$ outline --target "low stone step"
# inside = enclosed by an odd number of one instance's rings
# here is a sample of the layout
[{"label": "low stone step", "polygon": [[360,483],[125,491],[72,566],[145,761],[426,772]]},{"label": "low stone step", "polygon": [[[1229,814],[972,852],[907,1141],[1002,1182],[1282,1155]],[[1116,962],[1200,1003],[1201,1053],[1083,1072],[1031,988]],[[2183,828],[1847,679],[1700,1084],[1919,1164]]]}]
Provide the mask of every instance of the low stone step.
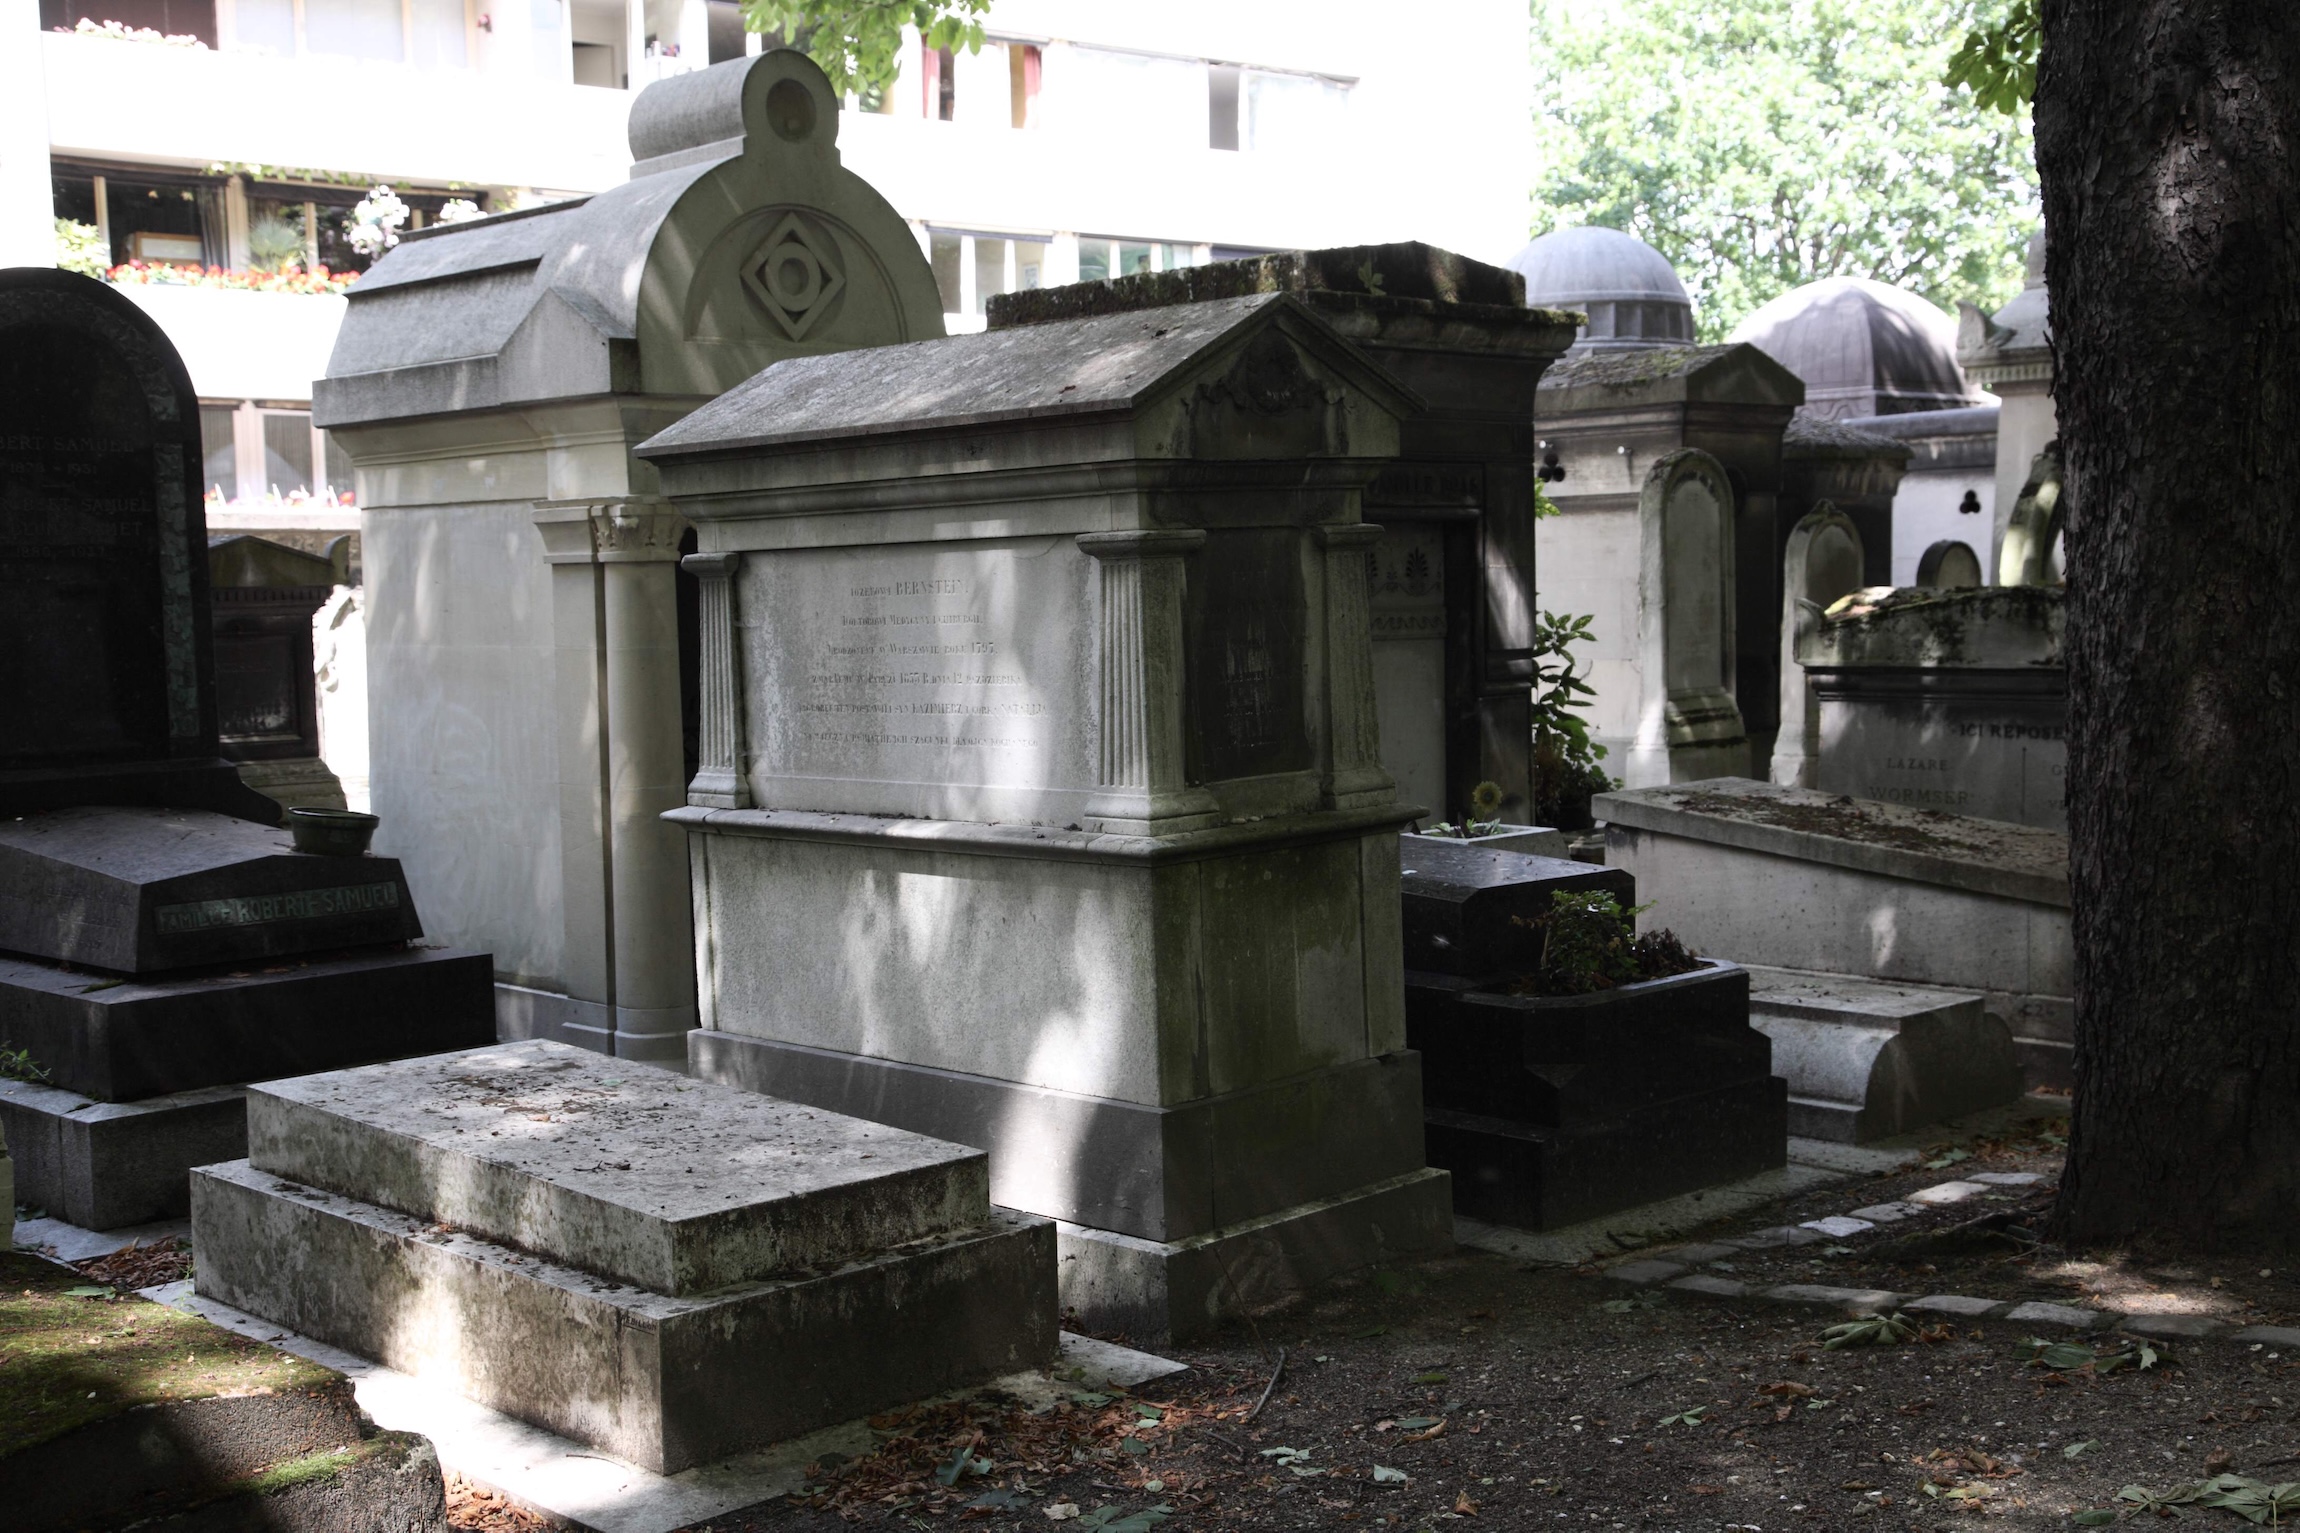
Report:
[{"label": "low stone step", "polygon": [[197,1294],[459,1393],[665,1475],[903,1403],[1051,1363],[1059,1350],[1053,1222],[996,1210],[978,1227],[787,1279],[742,1282],[705,1294],[677,1296],[645,1291],[465,1233],[258,1171],[244,1161],[199,1168],[192,1175]]},{"label": "low stone step", "polygon": [[688,1295],[851,1259],[982,1226],[990,1219],[987,1156],[979,1150],[551,1042],[527,1041],[267,1083],[249,1089],[247,1161],[255,1170],[499,1242],[662,1295]]},{"label": "low stone step", "polygon": [[1874,1141],[2013,1100],[2022,1092],[2021,1065],[2008,1029],[1987,1011],[1979,993],[1889,982],[1816,971],[1745,965],[1751,977],[1751,1022],[1773,1039],[1773,1072],[1788,1081],[1790,1134],[1845,1143]]}]

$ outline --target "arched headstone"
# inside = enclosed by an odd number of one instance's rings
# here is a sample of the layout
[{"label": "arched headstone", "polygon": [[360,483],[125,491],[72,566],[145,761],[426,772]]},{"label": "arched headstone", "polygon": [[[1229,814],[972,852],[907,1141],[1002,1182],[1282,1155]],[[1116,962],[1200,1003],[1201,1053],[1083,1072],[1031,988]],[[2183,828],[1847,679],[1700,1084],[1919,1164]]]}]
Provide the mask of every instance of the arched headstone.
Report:
[{"label": "arched headstone", "polygon": [[1770,769],[1771,780],[1784,786],[1813,787],[1818,763],[1819,735],[1818,708],[1800,662],[1799,642],[1832,603],[1863,586],[1864,549],[1857,526],[1826,500],[1800,520],[1790,534],[1784,556],[1780,725]]},{"label": "arched headstone", "polygon": [[1641,692],[1637,732],[1624,768],[1630,787],[1747,773],[1748,743],[1742,717],[1731,691],[1735,679],[1734,492],[1723,464],[1705,452],[1686,448],[1658,459],[1646,476],[1639,503],[1640,549],[1638,652]]},{"label": "arched headstone", "polygon": [[1920,559],[1915,583],[1921,587],[1944,589],[1980,587],[1984,582],[1980,557],[1969,545],[1957,540],[1941,540],[1929,546]]},{"label": "arched headstone", "polygon": [[80,804],[159,804],[209,808],[272,824],[278,807],[247,790],[218,754],[196,396],[176,349],[140,309],[104,283],[52,268],[0,271],[0,813],[10,816]]},{"label": "arched headstone", "polygon": [[1998,584],[2008,586],[2047,586],[2062,583],[2055,567],[2055,551],[2063,529],[2062,460],[2057,439],[2038,454],[2009,519],[1999,554]]}]

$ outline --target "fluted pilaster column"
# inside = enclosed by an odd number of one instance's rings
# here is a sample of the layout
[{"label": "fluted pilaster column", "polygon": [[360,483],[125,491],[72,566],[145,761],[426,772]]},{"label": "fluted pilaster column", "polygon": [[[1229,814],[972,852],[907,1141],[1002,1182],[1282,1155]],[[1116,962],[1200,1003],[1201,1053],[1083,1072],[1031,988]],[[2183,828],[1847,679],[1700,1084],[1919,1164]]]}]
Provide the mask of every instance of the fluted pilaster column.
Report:
[{"label": "fluted pilaster column", "polygon": [[1324,631],[1329,755],[1324,800],[1332,808],[1372,807],[1395,802],[1395,783],[1381,763],[1376,693],[1371,648],[1368,555],[1383,530],[1375,524],[1357,523],[1315,528],[1326,555]]},{"label": "fluted pilaster column", "polygon": [[689,805],[723,808],[751,807],[745,760],[741,660],[736,633],[736,600],[734,581],[744,555],[738,552],[689,554],[681,566],[698,579],[700,640],[698,769],[686,792]]},{"label": "fluted pilaster column", "polygon": [[1131,834],[1172,834],[1208,827],[1218,820],[1211,794],[1187,784],[1183,675],[1183,606],[1186,558],[1206,543],[1203,529],[1086,534],[1076,543],[1099,564],[1098,788],[1086,811],[1102,830]]}]

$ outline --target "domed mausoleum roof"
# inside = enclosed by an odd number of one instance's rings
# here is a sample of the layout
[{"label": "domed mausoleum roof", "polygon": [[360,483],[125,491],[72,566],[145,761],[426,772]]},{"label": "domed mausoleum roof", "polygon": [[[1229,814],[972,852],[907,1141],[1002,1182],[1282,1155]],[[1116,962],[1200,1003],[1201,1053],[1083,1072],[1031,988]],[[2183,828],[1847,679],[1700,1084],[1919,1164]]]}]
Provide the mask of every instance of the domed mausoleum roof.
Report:
[{"label": "domed mausoleum roof", "polygon": [[1802,378],[1807,387],[1804,415],[1825,420],[1957,408],[1985,402],[1957,364],[1957,321],[1919,296],[1870,279],[1839,277],[1808,284],[1776,298],[1753,313],[1733,331],[1730,340],[1753,343]]},{"label": "domed mausoleum roof", "polygon": [[1528,306],[1584,311],[1588,317],[1572,352],[1687,345],[1695,336],[1692,304],[1686,290],[1666,258],[1649,245],[1624,231],[1587,226],[1551,232],[1530,242],[1506,264],[1524,276]]}]

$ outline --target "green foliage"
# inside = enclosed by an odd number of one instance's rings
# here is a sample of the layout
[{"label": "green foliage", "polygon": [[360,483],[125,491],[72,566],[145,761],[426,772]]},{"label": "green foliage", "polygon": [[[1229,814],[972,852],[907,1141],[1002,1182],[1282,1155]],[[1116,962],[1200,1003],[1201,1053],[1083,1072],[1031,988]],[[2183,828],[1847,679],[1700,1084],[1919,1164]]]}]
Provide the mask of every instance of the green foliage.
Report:
[{"label": "green foliage", "polygon": [[897,79],[903,27],[916,26],[928,47],[979,51],[984,41],[983,17],[988,13],[990,0],[743,0],[743,18],[749,31],[777,36],[806,52],[823,68],[838,95],[856,94],[876,103]]},{"label": "green foliage", "polygon": [[1946,86],[1968,88],[1981,106],[2010,116],[2034,100],[2041,31],[2038,0],[2011,0],[1990,14],[1975,13],[1961,45],[1951,57],[1943,78]]},{"label": "green foliage", "polygon": [[1822,1343],[1825,1350],[1838,1350],[1850,1347],[1899,1344],[1919,1339],[1921,1334],[1918,1328],[1898,1313],[1889,1316],[1872,1313],[1828,1328],[1823,1334]]},{"label": "green foliage", "polygon": [[1547,825],[1576,830],[1589,824],[1587,805],[1591,793],[1606,791],[1614,785],[1595,763],[1608,752],[1590,738],[1588,723],[1577,710],[1595,691],[1575,666],[1572,648],[1591,639],[1592,616],[1563,616],[1543,610],[1533,633],[1532,750],[1535,781],[1535,821]]},{"label": "green foliage", "polygon": [[1529,993],[1548,995],[1581,995],[1691,970],[1699,961],[1667,930],[1637,936],[1634,919],[1651,905],[1624,909],[1612,893],[1597,890],[1555,891],[1550,909],[1528,923],[1540,929],[1540,942]]},{"label": "green foliage", "polygon": [[112,264],[108,247],[95,226],[57,217],[54,222],[57,267],[100,279]]},{"label": "green foliage", "polygon": [[2175,1486],[2160,1494],[2138,1483],[2124,1487],[2117,1498],[2135,1511],[2178,1516],[2181,1506],[2192,1505],[2229,1511],[2256,1525],[2285,1526],[2300,1520],[2300,1481],[2272,1485],[2232,1473],[2225,1473],[2205,1481]]},{"label": "green foliage", "polygon": [[0,1040],[0,1078],[35,1084],[47,1084],[50,1080],[49,1072],[35,1061],[26,1049],[10,1049],[4,1040]]},{"label": "green foliage", "polygon": [[268,215],[253,220],[250,225],[248,239],[251,266],[258,271],[278,271],[289,265],[301,265],[305,248],[304,232],[299,223],[280,216]]},{"label": "green foliage", "polygon": [[1588,223],[1627,229],[1673,261],[1695,299],[1703,339],[1718,340],[1753,309],[1787,289],[1829,276],[1862,276],[1909,287],[1946,308],[1962,298],[1993,309],[2020,288],[2026,242],[2041,213],[2026,114],[2008,118],[1943,79],[1973,0],[1686,0],[1621,0],[1606,6],[1534,0],[1540,168],[1534,187],[1533,232]]}]

